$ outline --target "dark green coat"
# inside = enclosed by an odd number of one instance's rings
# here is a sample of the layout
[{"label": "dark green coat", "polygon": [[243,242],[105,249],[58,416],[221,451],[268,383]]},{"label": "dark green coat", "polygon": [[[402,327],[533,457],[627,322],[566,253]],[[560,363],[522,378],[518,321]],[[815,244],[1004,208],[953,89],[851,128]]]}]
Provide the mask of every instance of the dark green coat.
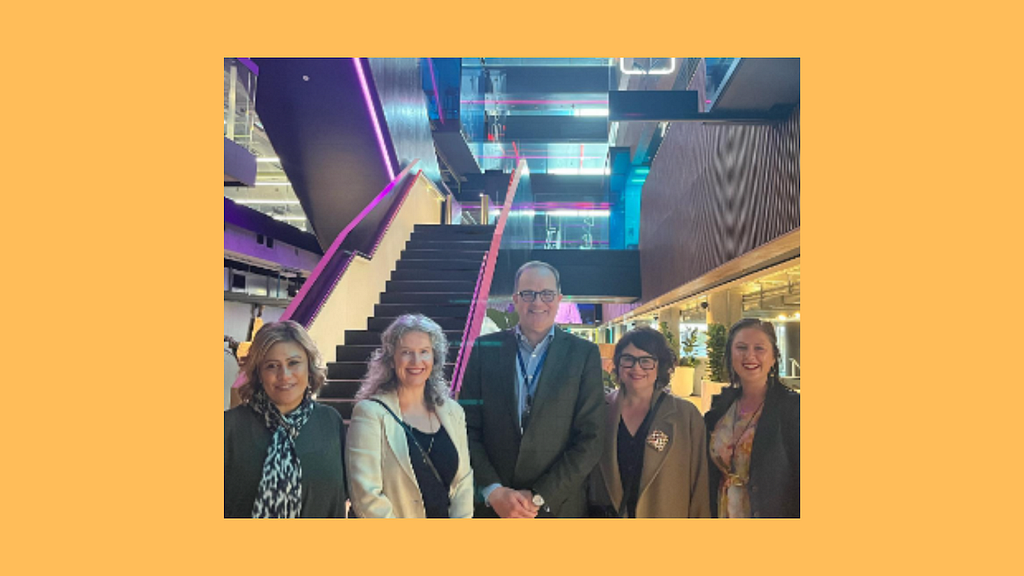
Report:
[{"label": "dark green coat", "polygon": [[[313,411],[296,440],[296,446],[302,469],[301,517],[345,517],[346,483],[343,465],[345,427],[340,415],[332,408],[316,403]],[[224,517],[251,517],[264,462],[272,435],[263,423],[262,418],[244,404],[225,412],[225,430]]]},{"label": "dark green coat", "polygon": [[[465,410],[471,459],[477,491],[494,483],[515,489],[532,489],[544,497],[553,514],[560,517],[586,517],[586,478],[599,461],[603,450],[606,407],[604,401],[599,348],[594,344],[556,328],[538,384],[529,425],[524,434],[519,430],[516,394],[516,359],[517,343],[512,330],[477,338],[465,374],[459,398]],[[481,502],[476,507],[476,516],[495,516],[494,511]]]}]

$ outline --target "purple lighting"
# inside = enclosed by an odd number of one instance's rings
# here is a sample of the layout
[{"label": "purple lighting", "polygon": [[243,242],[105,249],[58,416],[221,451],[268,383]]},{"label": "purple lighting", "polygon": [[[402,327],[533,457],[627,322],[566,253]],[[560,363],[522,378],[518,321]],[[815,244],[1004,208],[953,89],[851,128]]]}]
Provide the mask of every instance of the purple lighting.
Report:
[{"label": "purple lighting", "polygon": [[368,85],[360,62],[361,58],[352,58],[358,76],[370,116],[374,127],[381,152],[384,159],[388,174],[390,180],[394,180],[395,176],[394,170],[385,143],[380,125],[378,121],[377,114],[370,94]]},{"label": "purple lighting", "polygon": [[563,302],[559,304],[559,308],[555,320],[556,324],[582,324],[581,316],[578,307],[575,303]]},{"label": "purple lighting", "polygon": [[432,58],[426,58],[429,67],[431,79],[435,96],[435,100],[438,110],[439,118],[442,124],[445,123],[442,104],[440,100],[436,82],[434,68],[432,62]]}]

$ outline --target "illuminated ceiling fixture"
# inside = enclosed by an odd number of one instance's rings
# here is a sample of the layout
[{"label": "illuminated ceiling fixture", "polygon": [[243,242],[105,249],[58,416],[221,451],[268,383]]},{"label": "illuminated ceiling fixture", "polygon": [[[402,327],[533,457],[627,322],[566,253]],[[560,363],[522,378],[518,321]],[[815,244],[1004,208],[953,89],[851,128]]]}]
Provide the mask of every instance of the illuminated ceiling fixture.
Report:
[{"label": "illuminated ceiling fixture", "polygon": [[794,318],[796,319],[800,319],[800,314],[801,313],[797,312],[794,314]]},{"label": "illuminated ceiling fixture", "polygon": [[627,70],[625,67],[624,58],[619,58],[619,66],[621,73],[629,75],[661,75],[670,74],[675,71],[676,62],[676,58],[669,58],[669,68],[665,69],[639,70]]},{"label": "illuminated ceiling fixture", "polygon": [[608,116],[610,111],[606,108],[604,109],[573,109],[573,116]]},{"label": "illuminated ceiling fixture", "polygon": [[277,157],[260,157],[255,160],[259,163],[274,163],[279,162],[279,158]]},{"label": "illuminated ceiling fixture", "polygon": [[777,318],[779,321],[783,321],[786,320],[786,316],[784,314],[780,314]]}]

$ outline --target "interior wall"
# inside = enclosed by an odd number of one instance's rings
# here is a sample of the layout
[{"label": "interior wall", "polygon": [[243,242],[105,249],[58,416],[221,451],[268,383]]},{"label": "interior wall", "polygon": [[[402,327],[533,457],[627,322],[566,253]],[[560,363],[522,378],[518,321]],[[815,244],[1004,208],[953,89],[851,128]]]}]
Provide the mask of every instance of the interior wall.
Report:
[{"label": "interior wall", "polygon": [[374,315],[374,305],[379,304],[380,294],[385,291],[386,283],[409,239],[416,224],[439,224],[441,196],[424,175],[420,174],[377,248],[371,261],[357,255],[334,288],[310,327],[309,332],[319,348],[325,362],[333,362],[336,357],[336,346],[344,343],[345,330],[367,330],[367,319]]},{"label": "interior wall", "polygon": [[647,301],[678,287],[751,250],[800,227],[799,132],[799,111],[798,107],[787,121],[775,124],[747,125],[677,122],[670,125],[652,166],[643,190],[640,243],[643,301]]},{"label": "interior wall", "polygon": [[[240,342],[246,341],[249,327],[253,312],[253,304],[233,301],[224,301],[223,315],[224,319],[224,336],[230,336]],[[238,374],[238,366],[233,356],[228,351],[228,344],[224,342],[224,409],[228,410],[230,403],[230,389]],[[262,316],[264,323],[277,322],[284,312],[283,308],[264,306]]]}]

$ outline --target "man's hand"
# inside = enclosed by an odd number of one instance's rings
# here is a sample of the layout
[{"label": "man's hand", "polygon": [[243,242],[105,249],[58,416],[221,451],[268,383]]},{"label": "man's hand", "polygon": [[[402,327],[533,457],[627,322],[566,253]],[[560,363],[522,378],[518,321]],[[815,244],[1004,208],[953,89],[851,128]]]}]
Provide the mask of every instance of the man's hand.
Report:
[{"label": "man's hand", "polygon": [[488,502],[490,505],[501,518],[535,518],[537,514],[538,508],[532,502],[532,494],[527,490],[522,490],[518,491],[504,487],[500,487],[493,490],[489,495]]}]

